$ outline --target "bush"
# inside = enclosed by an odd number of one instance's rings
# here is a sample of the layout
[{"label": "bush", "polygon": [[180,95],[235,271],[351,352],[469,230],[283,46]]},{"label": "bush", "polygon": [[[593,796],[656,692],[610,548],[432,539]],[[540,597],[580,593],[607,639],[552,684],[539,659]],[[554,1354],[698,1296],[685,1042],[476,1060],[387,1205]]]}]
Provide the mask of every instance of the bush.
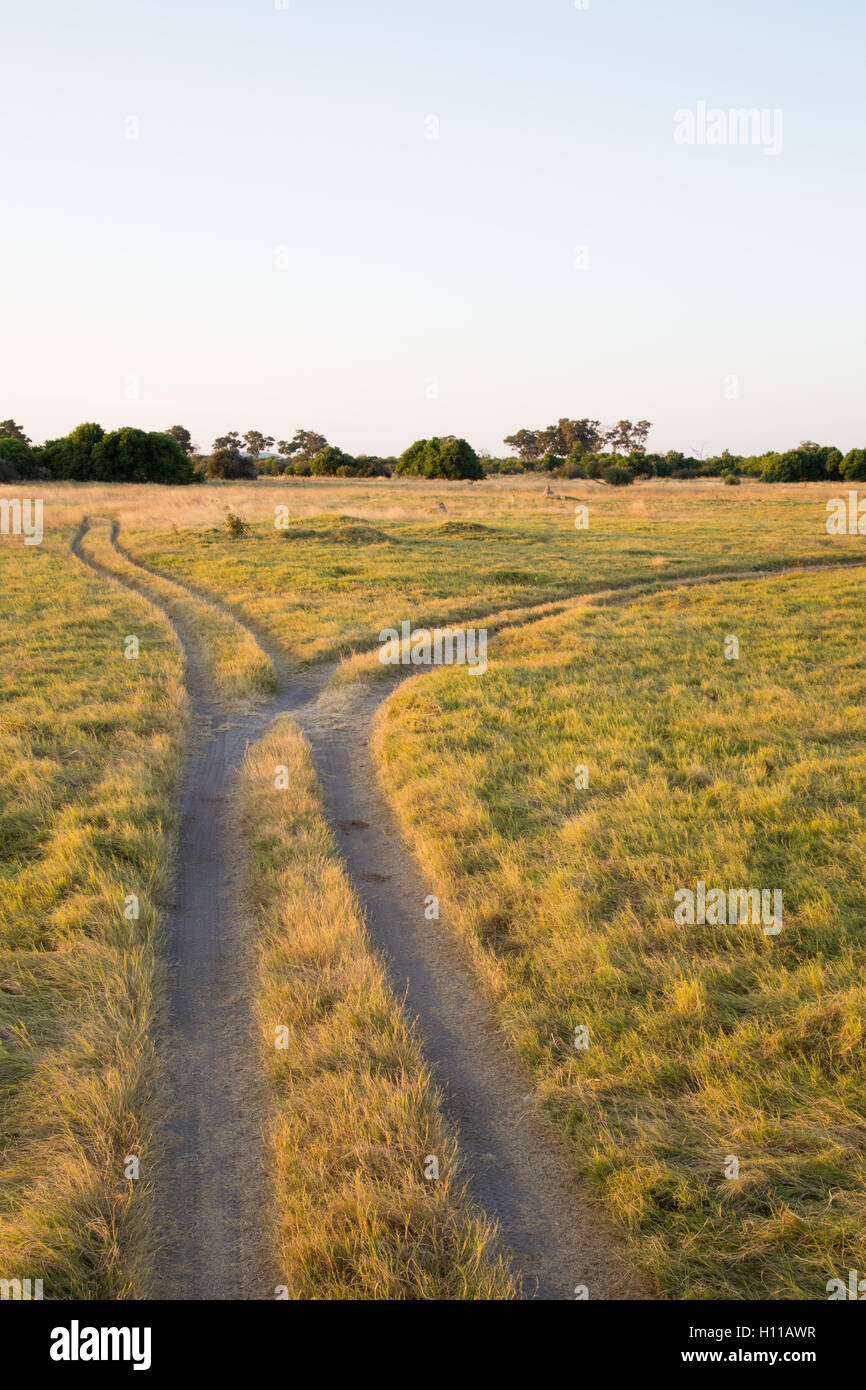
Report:
[{"label": "bush", "polygon": [[31,450],[25,442],[15,438],[5,436],[0,438],[0,482],[9,483],[31,476]]},{"label": "bush", "polygon": [[74,481],[186,484],[195,481],[193,462],[173,437],[161,431],[148,432],[127,426],[106,434],[99,424],[88,422],[80,425],[63,438],[47,442],[42,450],[31,450],[34,475]]},{"label": "bush", "polygon": [[466,440],[450,436],[417,441],[406,450],[397,461],[395,472],[401,476],[418,476],[426,478],[440,478],[450,480],[483,478],[484,472],[478,456]]},{"label": "bush", "polygon": [[843,460],[840,451],[834,447],[807,444],[796,449],[782,453],[770,452],[762,456],[745,460],[743,465],[751,472],[757,472],[765,482],[792,482],[839,478]]},{"label": "bush", "polygon": [[724,484],[728,486],[739,486],[741,481],[738,476],[732,473],[728,473],[723,476]]},{"label": "bush", "polygon": [[557,476],[564,479],[586,479],[588,475],[584,464],[580,459],[569,456],[557,470]]},{"label": "bush", "polygon": [[327,445],[316,453],[310,461],[309,467],[312,476],[352,476],[356,470],[355,460],[336,446]]},{"label": "bush", "polygon": [[866,449],[851,449],[844,457],[839,467],[839,473],[842,479],[849,481],[866,481]]},{"label": "bush", "polygon": [[539,461],[538,466],[545,471],[552,472],[559,472],[565,463],[565,459],[561,456],[556,454],[551,451],[547,451]]},{"label": "bush", "polygon": [[250,529],[248,525],[237,513],[233,512],[230,508],[226,507],[226,514],[223,525],[226,534],[232,538],[242,538],[249,534]]},{"label": "bush", "polygon": [[602,469],[601,475],[604,482],[612,486],[625,486],[634,483],[634,474],[630,468],[615,464],[610,464]]},{"label": "bush", "polygon": [[485,475],[520,475],[531,470],[532,465],[524,462],[517,458],[495,458],[485,457],[482,462]]},{"label": "bush", "polygon": [[162,432],[147,432],[130,427],[126,427],[107,434],[93,446],[90,457],[89,476],[93,481],[141,483],[186,484],[193,480],[193,464],[176,439]]},{"label": "bush", "polygon": [[202,461],[207,477],[213,479],[238,480],[248,480],[257,478],[256,464],[254,460],[231,448],[220,448]]},{"label": "bush", "polygon": [[88,422],[80,425],[63,438],[46,442],[43,452],[46,464],[52,476],[62,480],[86,481],[92,478],[91,465],[92,454],[95,447],[104,437],[104,431],[98,423]]},{"label": "bush", "polygon": [[360,455],[355,459],[356,475],[366,477],[389,477],[393,472],[397,462],[395,458],[384,458],[377,456]]}]

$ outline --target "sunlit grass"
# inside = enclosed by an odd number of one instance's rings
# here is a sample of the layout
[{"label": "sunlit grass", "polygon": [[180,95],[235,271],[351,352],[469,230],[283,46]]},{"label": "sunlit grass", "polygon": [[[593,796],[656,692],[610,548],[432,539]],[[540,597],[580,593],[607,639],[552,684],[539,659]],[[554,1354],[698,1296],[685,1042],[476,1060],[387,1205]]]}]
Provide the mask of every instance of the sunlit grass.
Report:
[{"label": "sunlit grass", "polygon": [[[776,489],[755,485],[734,490],[715,485],[681,491],[659,484],[617,491],[596,485],[561,484],[562,499],[544,500],[538,479],[512,490],[490,482],[450,494],[443,484],[437,491],[448,498],[449,515],[428,515],[431,484],[360,489],[328,487],[317,494],[280,481],[256,484],[258,493],[232,496],[232,506],[255,525],[246,539],[227,538],[215,516],[212,525],[173,529],[138,528],[132,515],[123,536],[132,553],[166,573],[227,600],[240,615],[270,631],[297,661],[351,656],[375,646],[380,631],[408,619],[416,626],[441,626],[595,591],[705,573],[841,562],[859,558],[859,538],[827,535],[825,502],[833,486]],[[589,529],[576,530],[574,507],[581,501],[589,506]],[[289,506],[289,530],[275,529],[274,505]],[[400,497],[403,515],[395,517],[387,499]],[[335,511],[309,513],[327,498]]]},{"label": "sunlit grass", "polygon": [[[170,861],[177,759],[185,722],[181,653],[167,624],[142,601],[106,586],[69,556],[62,533],[31,549],[11,538],[0,543],[0,580],[4,602],[0,638],[0,1211],[0,1278],[43,1278],[45,1298],[141,1296],[151,1274],[150,1183],[155,1154],[153,1118],[157,911]],[[124,659],[124,639],[133,632],[141,640],[138,660]],[[141,1176],[137,1183],[124,1178],[128,1155],[139,1157]],[[134,893],[140,901],[138,920],[125,917],[125,900]]]},{"label": "sunlit grass", "polygon": [[[644,1265],[673,1297],[825,1297],[825,1281],[866,1265],[866,1057],[864,1045],[866,734],[865,580],[854,572],[699,587],[618,607],[574,610],[494,641],[485,677],[444,669],[407,684],[383,710],[378,731],[380,766],[405,828],[472,949],[476,965],[516,1046],[535,1068],[539,1090]],[[675,925],[674,892],[701,879],[711,886],[782,888],[784,930],[773,939],[754,926]],[[724,640],[739,635],[740,660],[725,661]],[[574,1029],[588,1026],[590,1048],[575,1050]],[[738,1181],[723,1176],[730,1155],[741,1163]],[[575,769],[588,767],[589,789],[574,787]]]},{"label": "sunlit grass", "polygon": [[[296,726],[284,718],[249,753],[240,788],[249,865],[247,879],[258,961],[256,1009],[270,1085],[268,1129],[277,1213],[277,1244],[281,1269],[292,1299],[465,1299],[514,1297],[515,1290],[496,1252],[490,1222],[470,1213],[453,1141],[444,1128],[435,1090],[419,1047],[371,949],[360,910],[325,823],[307,747]],[[424,1177],[426,1156],[439,1158],[439,1180]],[[289,789],[275,789],[275,767],[287,768]],[[285,1047],[275,1047],[277,1028],[286,1028]]]},{"label": "sunlit grass", "polygon": [[229,614],[189,593],[181,586],[157,574],[146,572],[131,562],[112,544],[110,522],[94,518],[82,542],[83,554],[121,582],[161,605],[177,620],[183,623],[200,645],[210,686],[213,692],[230,706],[241,706],[276,690],[276,677],[272,664],[253,636]]}]

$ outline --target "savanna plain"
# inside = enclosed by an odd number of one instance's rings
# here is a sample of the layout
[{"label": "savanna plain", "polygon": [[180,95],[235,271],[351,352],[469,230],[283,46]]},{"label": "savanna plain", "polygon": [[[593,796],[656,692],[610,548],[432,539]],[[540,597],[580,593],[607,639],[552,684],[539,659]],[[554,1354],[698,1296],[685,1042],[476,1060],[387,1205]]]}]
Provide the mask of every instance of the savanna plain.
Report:
[{"label": "savanna plain", "polygon": [[[246,738],[214,817],[232,852],[237,890],[220,909],[236,918],[242,947],[235,982],[250,1026],[231,1045],[245,1051],[262,1181],[253,1241],[221,1249],[227,1265],[254,1250],[262,1274],[251,1296],[334,1299],[488,1299],[532,1297],[536,1290],[494,1209],[444,1072],[425,1044],[425,1021],[366,908],[371,892],[388,915],[389,873],[357,873],[343,841],[365,823],[339,821],[318,750],[331,740],[362,751],[417,898],[417,927],[429,952],[455,962],[559,1159],[574,1221],[588,1211],[624,1290],[659,1299],[825,1299],[828,1281],[866,1267],[866,1062],[864,1058],[866,663],[864,537],[828,533],[826,504],[843,485],[640,481],[628,488],[562,480],[552,496],[527,476],[470,483],[292,478],[173,487],[44,483],[44,541],[0,536],[0,1279],[43,1279],[46,1298],[150,1298],[185,1273],[169,1211],[177,1092],[166,1079],[201,1040],[177,1034],[172,911],[188,845],[182,806],[201,742],[230,725]],[[416,629],[474,627],[488,632],[487,669],[382,665],[380,634],[408,622]],[[674,904],[697,885],[781,893],[780,931],[753,921],[681,921]],[[220,1143],[204,1116],[196,1145]]]}]

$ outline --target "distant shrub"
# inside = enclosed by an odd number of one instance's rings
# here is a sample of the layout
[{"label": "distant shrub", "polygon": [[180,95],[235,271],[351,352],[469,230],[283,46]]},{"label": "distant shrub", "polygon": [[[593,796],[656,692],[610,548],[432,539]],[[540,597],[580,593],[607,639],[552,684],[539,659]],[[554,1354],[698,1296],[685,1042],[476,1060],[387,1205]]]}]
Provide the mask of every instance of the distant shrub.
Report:
[{"label": "distant shrub", "polygon": [[559,473],[565,462],[565,458],[551,451],[547,451],[538,462],[537,467],[548,472],[555,472]]},{"label": "distant shrub", "polygon": [[136,483],[187,484],[195,480],[193,462],[175,438],[162,431],[144,431],[128,426],[106,434],[100,425],[89,422],[80,425],[63,438],[47,442],[42,450],[34,450],[35,462],[47,475],[61,480]]},{"label": "distant shrub", "polygon": [[531,469],[532,465],[522,461],[518,458],[497,458],[485,457],[481,460],[485,475],[520,475]]},{"label": "distant shrub", "polygon": [[248,480],[257,478],[257,468],[254,460],[231,448],[219,448],[203,460],[204,469],[208,478],[228,480]]},{"label": "distant shrub", "polygon": [[401,476],[418,476],[426,478],[440,478],[449,480],[470,479],[481,479],[484,475],[482,465],[475,451],[466,440],[450,436],[417,441],[406,450],[397,461],[395,472]]},{"label": "distant shrub", "polygon": [[557,476],[564,479],[586,479],[588,476],[584,461],[580,459],[568,457],[557,470]]},{"label": "distant shrub", "polygon": [[242,538],[249,534],[250,529],[248,523],[243,520],[239,515],[227,507],[223,527],[226,534],[232,538]]},{"label": "distant shrub", "polygon": [[603,468],[601,475],[604,481],[608,484],[616,487],[629,485],[634,482],[634,474],[630,468],[615,464],[611,464]]},{"label": "distant shrub", "polygon": [[0,437],[0,482],[9,483],[31,476],[31,450],[26,443],[18,439],[10,437]]},{"label": "distant shrub", "polygon": [[849,451],[842,459],[839,470],[841,478],[847,481],[861,481],[866,480],[866,449],[856,448]]},{"label": "distant shrub", "polygon": [[725,485],[730,486],[739,486],[741,481],[739,477],[732,473],[724,474],[723,480]]},{"label": "distant shrub", "polygon": [[106,435],[94,445],[90,458],[89,477],[96,481],[112,483],[117,482],[175,484],[191,483],[193,476],[193,464],[180,445],[174,438],[160,431],[148,432],[125,426]]},{"label": "distant shrub", "polygon": [[352,476],[355,468],[355,460],[336,446],[327,445],[316,453],[310,461],[310,471],[313,476]]}]

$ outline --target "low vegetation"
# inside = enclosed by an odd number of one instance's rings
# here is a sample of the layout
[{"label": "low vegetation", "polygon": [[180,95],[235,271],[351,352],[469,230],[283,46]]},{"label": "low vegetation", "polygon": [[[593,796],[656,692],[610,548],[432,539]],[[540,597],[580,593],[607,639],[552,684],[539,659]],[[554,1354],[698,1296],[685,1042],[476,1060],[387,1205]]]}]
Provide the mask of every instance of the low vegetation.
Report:
[{"label": "low vegetation", "polygon": [[[234,507],[249,522],[249,534],[240,541],[224,536],[218,509],[225,494],[212,498],[212,527],[161,528],[123,529],[124,543],[135,557],[201,590],[220,594],[242,617],[272,633],[291,656],[300,661],[340,658],[375,647],[379,632],[409,618],[416,626],[436,627],[483,617],[498,611],[554,602],[609,587],[618,588],[707,573],[860,560],[860,537],[828,535],[826,503],[830,488],[769,489],[756,484],[731,490],[715,483],[710,497],[698,485],[673,495],[659,482],[640,492],[583,484],[551,498],[494,484],[466,485],[445,515],[436,508],[435,483],[403,482],[397,518],[372,484],[356,514],[344,515],[351,488],[328,490],[336,514],[322,514],[318,484],[266,484],[269,494],[256,505],[247,493]],[[577,507],[587,507],[587,529],[576,529]],[[288,513],[283,526],[275,525],[277,503]],[[210,489],[199,495],[205,515]]]},{"label": "low vegetation", "polygon": [[[258,955],[257,1015],[271,1084],[268,1134],[274,1173],[279,1261],[291,1299],[478,1299],[515,1297],[515,1287],[497,1252],[490,1222],[471,1213],[457,1163],[456,1146],[444,1128],[435,1091],[417,1042],[371,950],[359,909],[324,818],[306,745],[296,727],[285,717],[250,751],[241,781],[242,817],[249,858],[248,891]],[[274,772],[284,766],[290,791],[275,790]],[[424,1177],[428,1155],[438,1158],[440,1178]]]},{"label": "low vegetation", "polygon": [[[68,554],[66,535],[51,534],[42,546],[24,547],[17,538],[0,539],[0,569],[6,621],[0,627],[0,883],[0,1278],[43,1279],[45,1298],[128,1298],[148,1294],[152,1251],[150,1182],[156,1154],[153,1111],[157,1074],[153,1043],[157,989],[158,907],[171,860],[176,769],[186,721],[181,652],[168,624],[141,600],[103,583]],[[139,657],[125,660],[124,643],[129,633],[139,636]],[[129,1177],[128,1157],[139,1159],[139,1178]]]},{"label": "low vegetation", "polygon": [[[97,519],[93,521],[82,542],[83,552],[109,575],[164,605],[170,614],[198,637],[209,677],[220,697],[230,705],[239,707],[276,690],[276,678],[272,663],[253,636],[228,613],[159,575],[144,571],[132,563],[112,544],[112,524]],[[237,534],[236,530],[227,524],[228,535]]]},{"label": "low vegetation", "polygon": [[[584,481],[544,496],[537,482],[465,482],[290,479],[176,489],[44,482],[45,542],[0,537],[0,574],[9,621],[2,628],[0,774],[0,1278],[43,1278],[46,1297],[137,1298],[154,1291],[150,1180],[157,1153],[159,1076],[152,1046],[160,987],[158,907],[171,861],[177,772],[186,728],[183,657],[170,625],[145,599],[156,599],[198,639],[220,698],[240,708],[274,689],[274,670],[258,644],[209,594],[231,606],[299,663],[344,656],[340,682],[392,674],[377,659],[382,629],[485,622],[493,637],[483,678],[450,668],[410,682],[383,708],[376,745],[388,789],[514,1045],[535,1070],[539,1092],[654,1285],[675,1298],[822,1298],[827,1280],[866,1267],[863,1073],[864,777],[862,536],[827,534],[827,503],[840,487],[646,483],[619,490]],[[240,788],[258,958],[257,1007],[272,1102],[269,1117],[282,1268],[293,1298],[475,1298],[515,1296],[488,1223],[471,1210],[417,1041],[389,990],[323,818],[304,740],[284,719],[250,755]],[[767,938],[757,926],[678,926],[673,894],[696,885],[780,889],[784,899],[783,932]],[[82,544],[107,577],[86,571],[66,549],[79,521],[99,511],[121,518],[121,546],[160,574],[145,573],[113,548],[111,522],[94,521]],[[423,1176],[426,1155],[445,1157],[438,1184]],[[274,789],[275,765],[290,768],[288,795]],[[725,638],[739,636],[740,659],[725,661]],[[141,653],[123,657],[133,633]]]},{"label": "low vegetation", "polygon": [[[482,679],[451,668],[409,682],[383,708],[376,738],[382,774],[406,831],[473,952],[479,975],[515,1045],[535,1070],[540,1094],[571,1143],[576,1161],[629,1238],[635,1258],[672,1298],[824,1298],[826,1281],[866,1266],[865,966],[866,682],[863,659],[866,582],[858,571],[695,587],[617,606],[576,608],[496,639]],[[674,894],[701,881],[712,886],[782,890],[784,923],[778,936],[765,935],[760,925],[678,925]],[[738,634],[740,659],[725,660],[725,642]],[[588,1047],[575,1047],[580,1028],[588,1029]]]}]

